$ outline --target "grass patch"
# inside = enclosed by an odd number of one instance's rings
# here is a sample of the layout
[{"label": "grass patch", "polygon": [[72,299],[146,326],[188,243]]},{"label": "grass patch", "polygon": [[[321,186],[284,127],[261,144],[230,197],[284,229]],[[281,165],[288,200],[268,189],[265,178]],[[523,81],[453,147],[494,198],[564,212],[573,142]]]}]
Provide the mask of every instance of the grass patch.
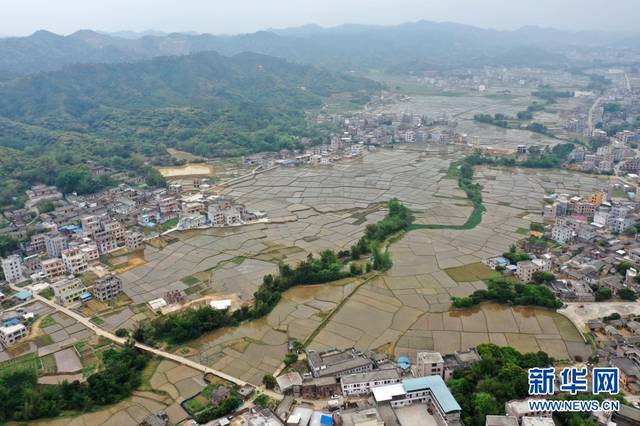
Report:
[{"label": "grass patch", "polygon": [[184,403],[184,407],[192,416],[202,411],[207,407],[208,403],[207,399],[201,394],[189,400]]},{"label": "grass patch", "polygon": [[40,359],[42,363],[42,372],[45,374],[55,374],[57,371],[57,365],[54,354],[50,354],[40,358]]},{"label": "grass patch", "polygon": [[178,217],[167,221],[159,225],[158,228],[160,232],[165,232],[176,227],[179,221]]},{"label": "grass patch", "polygon": [[182,278],[180,281],[189,286],[193,285],[199,282],[200,281],[196,278],[192,276],[189,276]]},{"label": "grass patch", "polygon": [[103,325],[105,321],[101,318],[97,316],[95,316],[90,319],[90,321],[93,323],[99,326]]},{"label": "grass patch", "polygon": [[246,259],[245,256],[237,256],[232,259],[231,258],[231,263],[232,262],[238,265],[242,264]]},{"label": "grass patch", "polygon": [[483,263],[480,262],[457,267],[448,268],[444,270],[455,282],[463,282],[482,281],[491,278],[501,276],[498,272],[494,271]]},{"label": "grass patch", "polygon": [[12,372],[19,370],[31,370],[37,372],[40,368],[40,360],[35,352],[11,360],[0,363],[0,376]]},{"label": "grass patch", "polygon": [[486,210],[482,202],[481,191],[480,185],[473,183],[473,165],[468,161],[463,160],[451,163],[447,172],[447,178],[456,179],[460,188],[466,193],[467,197],[475,207],[465,223],[461,225],[437,224],[410,224],[407,228],[408,231],[420,229],[442,229],[465,230],[469,230],[474,228],[481,223],[483,214]]},{"label": "grass patch", "polygon": [[56,324],[56,322],[49,314],[42,319],[40,323],[40,327],[45,328]]},{"label": "grass patch", "polygon": [[35,344],[40,347],[49,345],[53,343],[53,340],[50,335],[45,334],[43,335],[37,336],[34,340]]},{"label": "grass patch", "polygon": [[525,228],[518,228],[516,231],[516,233],[527,236],[529,235],[530,230]]}]

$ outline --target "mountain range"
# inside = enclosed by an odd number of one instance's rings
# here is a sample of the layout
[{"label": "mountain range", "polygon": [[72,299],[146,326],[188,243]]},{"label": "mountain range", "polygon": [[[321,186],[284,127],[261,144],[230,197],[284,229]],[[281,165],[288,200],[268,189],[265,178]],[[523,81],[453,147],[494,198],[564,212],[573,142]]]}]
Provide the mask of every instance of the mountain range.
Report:
[{"label": "mountain range", "polygon": [[111,63],[143,60],[166,55],[181,55],[210,50],[229,56],[244,52],[251,52],[275,56],[298,62],[346,70],[379,69],[410,69],[415,65],[437,68],[493,64],[520,65],[561,65],[567,62],[566,54],[569,50],[586,46],[602,46],[637,49],[640,45],[640,37],[632,34],[618,34],[591,32],[573,32],[527,26],[514,31],[499,31],[458,24],[419,21],[393,26],[360,25],[348,24],[328,29],[313,25],[230,36],[191,33],[133,32],[104,33],[83,29],[65,37],[46,31],[39,31],[27,37],[13,37],[0,39],[0,79],[8,79],[16,76],[60,69],[67,65],[77,63]]}]

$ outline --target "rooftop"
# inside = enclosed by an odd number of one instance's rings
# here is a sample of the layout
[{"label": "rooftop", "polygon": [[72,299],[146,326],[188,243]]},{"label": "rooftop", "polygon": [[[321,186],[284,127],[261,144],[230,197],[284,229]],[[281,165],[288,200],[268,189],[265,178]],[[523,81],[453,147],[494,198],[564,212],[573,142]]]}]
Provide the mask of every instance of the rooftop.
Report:
[{"label": "rooftop", "polygon": [[399,375],[395,369],[386,369],[382,370],[374,370],[369,372],[352,374],[340,377],[343,384],[349,384],[381,380],[398,379]]},{"label": "rooftop", "polygon": [[446,413],[457,411],[461,411],[461,407],[457,402],[441,377],[437,375],[403,380],[402,383],[407,392],[411,392],[421,389],[430,389],[439,404]]},{"label": "rooftop", "polygon": [[486,422],[485,426],[519,426],[517,418],[510,416],[506,416],[488,415],[486,418]]}]

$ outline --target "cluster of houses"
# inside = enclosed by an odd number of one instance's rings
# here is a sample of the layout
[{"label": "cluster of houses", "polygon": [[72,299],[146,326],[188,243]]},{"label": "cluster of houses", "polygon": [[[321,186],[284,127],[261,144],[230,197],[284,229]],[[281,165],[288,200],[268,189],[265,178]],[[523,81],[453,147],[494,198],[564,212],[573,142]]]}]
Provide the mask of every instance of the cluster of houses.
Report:
[{"label": "cluster of houses", "polygon": [[613,187],[584,197],[563,194],[559,195],[553,194],[545,197],[546,204],[543,211],[543,217],[545,221],[555,221],[551,231],[551,238],[559,244],[567,244],[576,241],[589,242],[601,235],[610,234],[621,234],[636,223],[640,217],[636,209],[636,203],[632,201],[612,201]]},{"label": "cluster of houses", "polygon": [[[568,159],[571,163],[567,168],[578,170],[608,174],[613,173],[615,165],[619,164],[621,170],[630,173],[634,173],[640,170],[640,157],[638,157],[636,151],[629,146],[629,142],[622,142],[614,137],[604,145],[597,148],[594,152],[590,152],[583,146],[578,146],[569,154]],[[622,139],[628,141],[636,138],[626,138],[621,136]],[[599,138],[605,138],[606,134],[600,135]]]},{"label": "cluster of houses", "polygon": [[[352,348],[344,350],[331,349],[325,352],[306,351],[307,372],[293,370],[276,377],[277,385],[276,390],[286,395],[275,413],[282,421],[263,424],[294,425],[370,425],[374,426],[431,424],[443,426],[448,425],[462,425],[460,406],[446,384],[455,370],[469,367],[482,360],[475,348],[444,355],[438,352],[428,351],[417,352],[413,361],[404,355],[392,361],[385,355],[370,351],[360,351]],[[506,416],[488,416],[486,425],[554,425],[550,414],[526,412],[520,408],[519,401],[511,401],[505,408]],[[327,400],[325,408],[319,410],[317,404],[295,403],[298,398],[305,400]]]},{"label": "cluster of houses", "polygon": [[634,394],[640,394],[640,348],[640,319],[630,315],[622,316],[618,314],[613,314],[603,318],[589,320],[587,324],[589,330],[599,345],[597,355],[599,364],[619,368],[621,385],[627,391]]},{"label": "cluster of houses", "polygon": [[[312,420],[327,417],[326,424],[361,424],[349,422],[360,419],[375,425],[396,424],[404,417],[428,417],[439,425],[461,425],[461,408],[447,387],[445,381],[454,369],[468,366],[480,360],[478,353],[473,349],[444,357],[438,352],[418,352],[416,362],[412,364],[408,357],[400,357],[394,362],[385,355],[371,351],[361,351],[350,348],[345,350],[334,349],[324,352],[306,351],[307,372],[290,371],[277,377],[277,390],[287,396],[308,400],[319,399],[328,400],[327,410],[318,410],[307,404],[291,405],[281,413],[287,425],[305,425],[314,424]],[[345,402],[358,400],[356,410],[354,404]]]},{"label": "cluster of houses", "polygon": [[255,212],[251,212],[246,209],[244,205],[236,203],[231,197],[214,195],[208,195],[201,192],[184,198],[177,226],[177,230],[183,230],[213,227],[236,226],[251,223],[263,222],[268,220],[266,213],[259,211]]},{"label": "cluster of houses", "polygon": [[467,135],[456,132],[457,122],[445,116],[433,119],[420,115],[404,113],[375,113],[374,112],[357,112],[347,116],[342,115],[326,116],[319,117],[320,122],[330,121],[344,132],[341,140],[347,143],[361,143],[365,145],[384,145],[394,143],[424,143],[447,144],[457,143],[462,144],[467,144]]}]

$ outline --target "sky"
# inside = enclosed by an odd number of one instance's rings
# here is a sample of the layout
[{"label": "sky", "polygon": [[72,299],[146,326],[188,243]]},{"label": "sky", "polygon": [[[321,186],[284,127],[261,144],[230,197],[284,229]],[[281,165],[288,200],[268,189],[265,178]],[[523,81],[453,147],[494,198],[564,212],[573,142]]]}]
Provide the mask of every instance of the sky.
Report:
[{"label": "sky", "polygon": [[111,31],[131,30],[190,31],[219,34],[247,33],[270,28],[282,28],[313,23],[325,26],[333,26],[345,23],[357,23],[389,25],[418,20],[447,21],[497,29],[515,29],[525,25],[532,25],[572,30],[598,30],[622,32],[637,32],[640,19],[640,0],[383,0],[0,0],[0,34],[22,36],[44,29],[60,34],[68,34],[80,29]]}]

